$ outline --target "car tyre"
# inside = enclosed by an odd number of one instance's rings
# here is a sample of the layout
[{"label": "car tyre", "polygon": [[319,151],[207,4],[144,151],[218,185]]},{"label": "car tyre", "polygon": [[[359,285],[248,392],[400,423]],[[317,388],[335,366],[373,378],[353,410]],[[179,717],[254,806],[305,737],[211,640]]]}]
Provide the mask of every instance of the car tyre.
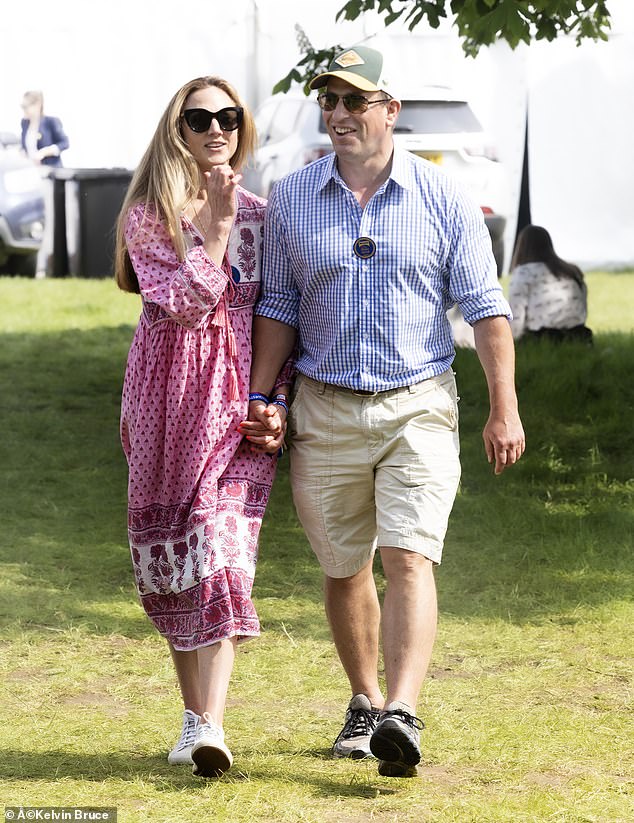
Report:
[{"label": "car tyre", "polygon": [[37,268],[37,252],[30,254],[16,254],[9,257],[4,267],[9,274],[16,276],[31,277],[35,277]]},{"label": "car tyre", "polygon": [[503,274],[504,256],[504,242],[501,238],[492,242],[492,248],[497,267],[497,274],[498,278],[501,278]]}]

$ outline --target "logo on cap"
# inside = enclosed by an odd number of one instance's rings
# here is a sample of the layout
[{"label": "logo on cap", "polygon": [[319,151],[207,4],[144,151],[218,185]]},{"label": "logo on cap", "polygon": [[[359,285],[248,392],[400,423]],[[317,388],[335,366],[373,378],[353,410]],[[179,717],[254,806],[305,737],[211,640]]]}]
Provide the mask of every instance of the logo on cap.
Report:
[{"label": "logo on cap", "polygon": [[345,68],[353,66],[364,65],[365,62],[357,52],[353,50],[348,50],[341,55],[335,58],[334,62]]}]

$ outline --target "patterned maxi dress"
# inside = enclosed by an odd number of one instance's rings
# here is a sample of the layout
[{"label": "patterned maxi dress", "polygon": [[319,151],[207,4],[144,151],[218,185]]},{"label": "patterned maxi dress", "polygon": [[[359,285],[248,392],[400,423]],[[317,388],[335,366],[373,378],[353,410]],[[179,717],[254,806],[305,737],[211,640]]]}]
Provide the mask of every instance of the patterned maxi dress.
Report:
[{"label": "patterned maxi dress", "polygon": [[238,210],[222,268],[215,265],[202,246],[202,238],[186,217],[181,220],[189,250],[181,264],[165,227],[140,205],[131,210],[126,225],[126,244],[142,293],[142,312],[129,353],[122,396],[121,439],[129,467],[128,508],[129,539],[138,592],[145,610],[157,629],[179,650],[192,650],[235,635],[239,639],[259,635],[259,623],[251,598],[261,523],[274,476],[276,457],[253,452],[236,429],[247,416],[253,308],[259,293],[261,254],[265,202],[238,187]]}]

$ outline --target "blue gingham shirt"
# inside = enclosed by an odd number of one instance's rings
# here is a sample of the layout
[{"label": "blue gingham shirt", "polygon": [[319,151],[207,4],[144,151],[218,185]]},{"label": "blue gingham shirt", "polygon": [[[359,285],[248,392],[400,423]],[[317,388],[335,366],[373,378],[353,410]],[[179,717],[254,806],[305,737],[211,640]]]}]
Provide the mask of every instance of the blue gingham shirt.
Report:
[{"label": "blue gingham shirt", "polygon": [[[499,284],[489,236],[481,211],[436,165],[395,148],[390,176],[362,209],[338,173],[335,155],[331,154],[282,179],[273,189],[266,216],[262,296],[255,312],[299,329],[298,371],[314,379],[359,390],[382,391],[416,383],[447,370],[454,358],[453,336],[445,311],[457,302],[469,324],[487,316],[511,315]],[[352,250],[358,237],[370,237],[376,244],[376,253],[369,259],[359,259]]]}]

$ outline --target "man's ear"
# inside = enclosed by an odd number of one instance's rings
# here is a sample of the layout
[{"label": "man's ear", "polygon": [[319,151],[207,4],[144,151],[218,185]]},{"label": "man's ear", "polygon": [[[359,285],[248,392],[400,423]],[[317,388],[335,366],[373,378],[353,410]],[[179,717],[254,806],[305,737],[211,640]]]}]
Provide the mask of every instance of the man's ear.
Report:
[{"label": "man's ear", "polygon": [[387,110],[388,124],[389,126],[393,126],[399,113],[401,109],[401,102],[395,99],[391,99],[386,106]]}]

